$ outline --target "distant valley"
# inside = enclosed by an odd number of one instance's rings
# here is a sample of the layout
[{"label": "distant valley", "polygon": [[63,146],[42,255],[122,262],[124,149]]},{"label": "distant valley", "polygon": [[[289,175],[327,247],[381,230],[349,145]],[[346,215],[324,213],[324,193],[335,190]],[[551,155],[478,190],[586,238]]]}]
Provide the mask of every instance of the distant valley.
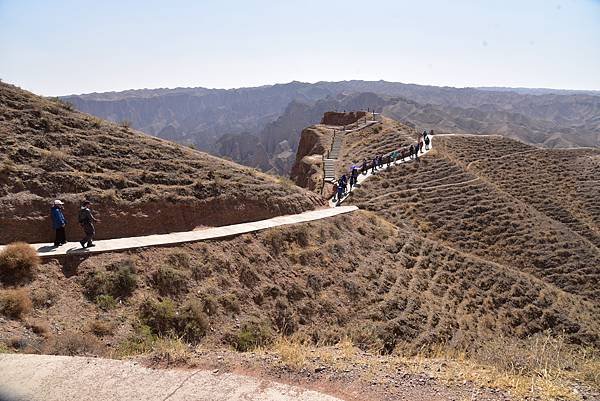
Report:
[{"label": "distant valley", "polygon": [[302,128],[318,122],[326,110],[375,109],[390,117],[414,127],[416,131],[427,129],[443,132],[500,134],[535,146],[550,148],[595,147],[600,146],[600,97],[597,92],[512,88],[458,88],[427,86],[379,81],[344,81],[340,82],[320,82],[313,84],[297,82],[267,86],[226,90],[218,89],[188,88],[140,90],[67,96],[63,97],[81,111],[116,122],[126,122],[145,133],[189,145],[267,172],[282,175],[289,175],[295,157]]}]

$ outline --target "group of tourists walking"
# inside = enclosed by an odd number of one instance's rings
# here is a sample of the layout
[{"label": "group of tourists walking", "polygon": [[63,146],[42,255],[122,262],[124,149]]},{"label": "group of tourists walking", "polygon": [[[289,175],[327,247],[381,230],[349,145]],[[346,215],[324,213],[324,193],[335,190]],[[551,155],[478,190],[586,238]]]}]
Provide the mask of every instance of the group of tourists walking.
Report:
[{"label": "group of tourists walking", "polygon": [[353,165],[348,173],[344,173],[334,184],[334,196],[333,200],[339,204],[344,197],[357,183],[359,172],[365,176],[370,169],[372,174],[381,169],[385,166],[389,167],[393,164],[396,164],[397,160],[404,161],[407,157],[412,160],[420,161],[418,156],[428,150],[431,140],[429,135],[433,135],[433,129],[429,132],[425,131],[419,135],[417,142],[412,144],[408,147],[401,148],[386,155],[376,155],[370,161],[365,158],[359,166]]},{"label": "group of tourists walking", "polygon": [[[78,217],[78,221],[82,228],[85,235],[83,239],[79,242],[83,248],[87,248],[95,246],[93,240],[95,233],[94,223],[98,221],[93,215],[90,208],[92,202],[88,201],[84,201],[79,210]],[[55,200],[51,209],[52,226],[55,231],[55,237],[54,246],[57,247],[67,243],[65,230],[67,223],[64,212],[64,203],[60,200]]]}]

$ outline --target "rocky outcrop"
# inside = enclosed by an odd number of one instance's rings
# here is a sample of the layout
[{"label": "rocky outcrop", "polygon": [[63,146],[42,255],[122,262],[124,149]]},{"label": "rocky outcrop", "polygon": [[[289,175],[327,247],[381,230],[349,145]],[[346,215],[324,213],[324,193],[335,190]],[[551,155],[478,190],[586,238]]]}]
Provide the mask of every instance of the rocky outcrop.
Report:
[{"label": "rocky outcrop", "polygon": [[333,135],[333,131],[323,126],[313,126],[304,129],[301,134],[298,150],[296,154],[296,160],[291,172],[290,177],[297,185],[315,192],[322,193],[324,175],[323,168],[323,157],[331,146]]},{"label": "rocky outcrop", "polygon": [[343,126],[353,124],[361,118],[365,117],[367,113],[363,111],[343,112],[334,112],[330,111],[325,113],[321,121],[321,124],[339,126]]}]

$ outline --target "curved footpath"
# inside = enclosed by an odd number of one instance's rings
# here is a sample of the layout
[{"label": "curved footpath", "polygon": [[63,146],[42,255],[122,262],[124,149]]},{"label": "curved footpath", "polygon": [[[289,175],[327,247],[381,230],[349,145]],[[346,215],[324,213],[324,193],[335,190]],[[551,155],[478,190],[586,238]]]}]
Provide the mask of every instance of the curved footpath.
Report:
[{"label": "curved footpath", "polygon": [[[338,398],[319,392],[249,376],[203,370],[163,369],[150,369],[133,362],[97,358],[14,354],[0,354],[0,401],[15,401],[19,400],[36,401],[76,401],[87,400],[106,401],[110,400],[133,401],[141,400],[152,401],[182,400],[191,401],[293,401],[343,401]],[[331,202],[329,208],[254,222],[211,228],[206,230],[97,241],[95,247],[89,250],[82,250],[77,243],[70,243],[56,249],[49,244],[33,244],[42,256],[54,256],[112,251],[152,246],[175,244],[236,235],[274,227],[317,220],[358,210],[357,206],[336,206],[337,202]],[[370,171],[358,177],[358,185],[372,175]],[[405,163],[410,159],[404,159],[390,165]],[[387,164],[377,171],[388,170]],[[340,202],[348,198],[348,193]]]},{"label": "curved footpath", "polygon": [[124,401],[184,401],[260,401],[343,401],[338,398],[315,391],[262,379],[234,374],[195,369],[191,370],[175,369],[150,369],[133,362],[97,358],[14,354],[0,354],[0,400],[5,401],[25,400],[30,401],[80,401],[84,400],[107,401],[117,400]]},{"label": "curved footpath", "polygon": [[[57,248],[50,243],[30,244],[37,250],[39,255],[43,257],[55,257],[73,255],[81,255],[141,248],[156,246],[168,246],[205,240],[222,238],[286,225],[295,224],[319,220],[338,215],[356,211],[359,207],[353,206],[340,206],[355,188],[360,187],[361,183],[372,175],[370,168],[366,174],[359,174],[357,183],[351,191],[347,192],[340,202],[329,200],[329,208],[310,211],[298,214],[281,216],[259,221],[216,227],[200,230],[143,236],[121,238],[95,241],[95,247],[83,249],[78,242],[70,242]],[[374,173],[384,171],[398,164],[406,163],[415,160],[407,158],[392,163],[389,168],[386,163]],[[430,135],[430,149],[422,153],[422,156],[432,149],[433,139]],[[0,253],[6,246],[0,245]]]}]

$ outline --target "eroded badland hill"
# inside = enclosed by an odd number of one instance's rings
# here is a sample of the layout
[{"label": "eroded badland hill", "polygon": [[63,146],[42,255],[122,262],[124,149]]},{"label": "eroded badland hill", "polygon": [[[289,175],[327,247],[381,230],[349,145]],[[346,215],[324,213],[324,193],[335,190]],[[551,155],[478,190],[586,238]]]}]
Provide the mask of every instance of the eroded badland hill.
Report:
[{"label": "eroded badland hill", "polygon": [[[0,327],[0,347],[3,351],[133,358],[158,366],[196,366],[243,371],[319,388],[348,400],[414,400],[593,399],[600,389],[600,333],[598,172],[600,153],[596,150],[542,150],[500,137],[433,136],[433,149],[418,162],[400,164],[369,178],[348,199],[365,210],[322,220],[170,248],[139,249],[120,253],[107,253],[68,261],[53,259],[33,267],[33,278],[1,285],[0,300],[16,299],[23,308],[4,309]],[[137,203],[154,196],[151,227],[164,227],[163,212],[185,206],[195,226],[211,216],[221,216],[219,224],[305,210],[325,204],[322,159],[333,143],[333,126],[322,124],[303,130],[293,178],[312,192],[230,163],[65,109],[64,105],[2,85],[2,128],[3,142],[2,199],[13,212],[0,221],[3,227],[46,225],[48,202],[58,196],[74,202],[85,196],[94,198],[106,225],[113,209],[125,220],[146,210]],[[416,132],[404,124],[386,119],[345,135],[336,169],[338,175],[353,164],[413,143]],[[46,155],[61,151],[59,169]],[[197,186],[217,191],[194,196]],[[254,213],[238,211],[246,202]],[[23,220],[36,209],[37,218]]]},{"label": "eroded badland hill", "polygon": [[[256,171],[170,142],[151,137],[121,126],[72,110],[68,104],[40,97],[0,82],[0,199],[3,206],[0,212],[0,243],[21,240],[32,242],[50,241],[53,235],[48,220],[48,208],[53,199],[66,201],[66,214],[74,224],[80,201],[90,199],[104,227],[98,231],[99,239],[190,230],[202,225],[224,225],[310,210],[323,204],[320,198],[291,185],[281,185],[279,180]],[[68,225],[67,236],[79,235],[77,224]]]}]

